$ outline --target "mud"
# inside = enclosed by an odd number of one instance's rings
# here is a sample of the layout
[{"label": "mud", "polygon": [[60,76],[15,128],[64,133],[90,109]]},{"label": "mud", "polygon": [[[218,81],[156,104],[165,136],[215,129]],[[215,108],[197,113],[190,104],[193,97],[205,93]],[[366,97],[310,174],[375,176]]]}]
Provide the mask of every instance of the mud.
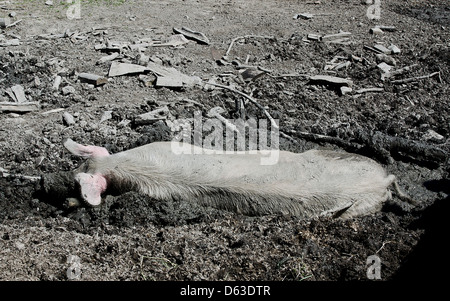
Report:
[{"label": "mud", "polygon": [[[445,265],[444,246],[449,197],[448,139],[450,131],[448,1],[382,1],[381,21],[369,20],[366,15],[367,6],[358,1],[322,1],[316,5],[304,1],[173,1],[137,1],[82,1],[81,19],[68,20],[65,14],[68,5],[55,2],[51,7],[39,2],[26,1],[7,4],[0,17],[13,10],[22,22],[0,31],[7,39],[18,38],[22,45],[0,47],[0,102],[11,101],[6,89],[21,84],[29,101],[40,101],[40,110],[28,113],[0,112],[0,203],[0,280],[263,280],[286,281],[335,280],[369,280],[367,258],[375,254],[381,260],[381,280],[407,280],[438,276]],[[251,94],[275,118],[280,119],[280,129],[288,136],[280,136],[280,149],[298,152],[313,149],[336,149],[356,152],[378,161],[391,173],[396,175],[403,190],[420,203],[415,207],[394,197],[377,213],[344,221],[325,218],[306,220],[280,215],[250,217],[184,202],[163,202],[132,192],[105,196],[101,207],[93,208],[88,206],[70,207],[59,196],[77,193],[68,174],[83,161],[70,155],[61,144],[67,137],[81,143],[103,146],[113,153],[156,141],[170,141],[174,135],[164,120],[143,126],[134,123],[135,116],[166,105],[174,119],[191,118],[199,109],[205,117],[210,108],[221,105],[226,111],[223,117],[235,117],[237,93],[219,89],[209,90],[196,87],[178,89],[158,88],[144,85],[137,75],[114,77],[104,86],[92,87],[77,80],[77,71],[107,75],[110,63],[95,64],[103,54],[93,47],[104,40],[131,42],[148,37],[165,39],[172,34],[172,28],[182,26],[201,31],[212,41],[211,45],[190,43],[179,49],[166,47],[146,48],[144,54],[158,57],[164,65],[207,80],[213,77],[225,85],[234,84],[238,90]],[[341,95],[334,87],[309,84],[303,76],[277,77],[283,74],[322,74],[326,63],[336,56],[346,57],[363,57],[362,61],[352,59],[349,67],[330,74],[354,80],[354,89],[383,86],[384,92]],[[374,53],[363,48],[377,41],[398,46],[402,52],[394,56],[397,62],[394,69],[417,64],[411,71],[394,78],[403,79],[439,72],[439,75],[403,84],[382,81]],[[237,79],[235,66],[218,66],[211,56],[212,48],[224,54],[233,38],[245,35],[274,36],[270,39],[249,38],[235,44],[229,56],[257,65],[273,71],[248,84]],[[340,30],[352,32],[350,44],[321,43],[301,40],[309,33],[330,34]],[[50,187],[57,193],[48,196],[49,187],[26,177],[50,175],[68,173]],[[81,40],[69,37],[46,39],[38,35],[64,33],[68,29],[88,38]],[[373,37],[368,30],[377,24],[395,26],[397,30]],[[264,113],[251,103],[245,103],[246,117],[265,118]],[[295,14],[307,11],[316,15],[310,20],[292,19]],[[60,90],[51,90],[56,73],[64,77]],[[61,116],[65,110],[74,116],[75,124],[67,125]],[[132,61],[138,53],[127,50],[122,58]],[[63,94],[61,88],[73,85],[75,93]],[[104,111],[112,111],[111,118],[101,121]],[[218,74],[235,74],[220,81]],[[90,31],[95,26],[105,29]],[[429,136],[430,130],[440,135]]]}]

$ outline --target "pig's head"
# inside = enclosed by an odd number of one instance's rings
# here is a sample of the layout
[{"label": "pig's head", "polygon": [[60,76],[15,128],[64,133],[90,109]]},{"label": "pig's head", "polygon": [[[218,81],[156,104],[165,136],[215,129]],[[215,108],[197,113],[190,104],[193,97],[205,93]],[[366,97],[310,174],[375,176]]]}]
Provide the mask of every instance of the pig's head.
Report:
[{"label": "pig's head", "polygon": [[[85,202],[93,206],[101,205],[101,194],[107,189],[107,181],[104,175],[100,173],[96,173],[82,172],[85,166],[82,166],[75,171],[74,179],[80,185],[81,195]],[[64,146],[73,154],[88,159],[94,160],[98,158],[106,157],[110,155],[108,151],[105,148],[96,146],[85,146],[77,143],[70,139],[68,139],[64,142]]]}]

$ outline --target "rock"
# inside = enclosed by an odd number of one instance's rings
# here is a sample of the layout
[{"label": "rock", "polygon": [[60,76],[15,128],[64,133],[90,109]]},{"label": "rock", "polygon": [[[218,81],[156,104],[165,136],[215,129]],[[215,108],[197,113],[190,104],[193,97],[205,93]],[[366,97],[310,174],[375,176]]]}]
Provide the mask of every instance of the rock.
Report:
[{"label": "rock", "polygon": [[381,54],[376,54],[376,59],[377,63],[384,62],[390,65],[395,66],[396,66],[396,60],[390,56],[383,53],[379,53]]},{"label": "rock", "polygon": [[298,14],[294,15],[293,19],[300,19],[298,18],[304,19],[306,20],[311,19],[315,16],[314,15],[309,13],[300,13],[302,14]]},{"label": "rock", "polygon": [[112,118],[112,111],[108,110],[109,111],[105,111],[102,116],[99,122],[100,123],[101,123]]},{"label": "rock", "polygon": [[382,70],[383,73],[389,73],[392,67],[393,66],[391,66],[384,62],[383,62],[379,64],[378,63],[377,67]]},{"label": "rock", "polygon": [[65,95],[74,94],[76,90],[75,89],[73,86],[66,86],[62,88],[62,92],[64,96]]},{"label": "rock", "polygon": [[9,18],[0,18],[0,28],[5,28],[11,24],[9,23],[11,23]]},{"label": "rock", "polygon": [[396,45],[392,44],[387,48],[392,51],[390,52],[393,54],[399,54],[401,51]]},{"label": "rock", "polygon": [[250,81],[255,80],[259,78],[265,74],[265,72],[255,68],[250,67],[245,69],[239,74],[241,74],[245,82],[246,81]]},{"label": "rock", "polygon": [[426,133],[422,136],[423,139],[429,141],[429,140],[433,141],[440,142],[444,140],[444,136],[443,136],[439,134],[433,130],[432,129],[428,129]]},{"label": "rock", "polygon": [[58,90],[62,80],[62,77],[58,75],[57,75],[54,80],[52,87],[53,90]]},{"label": "rock", "polygon": [[66,125],[70,126],[74,124],[75,124],[75,120],[73,116],[69,113],[68,112],[64,112],[63,115],[63,119],[66,124]]},{"label": "rock", "polygon": [[341,86],[340,89],[341,95],[344,95],[352,92],[352,88],[345,86]]}]

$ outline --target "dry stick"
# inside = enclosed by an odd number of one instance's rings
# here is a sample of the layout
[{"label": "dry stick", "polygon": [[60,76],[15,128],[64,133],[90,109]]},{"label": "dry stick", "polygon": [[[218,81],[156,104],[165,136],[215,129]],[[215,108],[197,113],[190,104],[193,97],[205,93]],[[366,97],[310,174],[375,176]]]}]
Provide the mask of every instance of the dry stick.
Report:
[{"label": "dry stick", "polygon": [[8,28],[16,25],[21,22],[22,22],[22,19],[21,19],[19,20],[18,20],[6,26],[6,28]]},{"label": "dry stick", "polygon": [[245,35],[247,36],[242,36],[234,38],[231,42],[225,54],[226,57],[230,52],[232,47],[235,42],[241,39],[252,38],[259,38],[268,39],[272,39],[275,37],[271,36],[265,36],[249,35]]},{"label": "dry stick", "polygon": [[400,80],[395,80],[390,83],[395,84],[401,84],[406,83],[413,82],[417,80],[430,78],[436,75],[440,75],[440,71],[439,71],[427,75],[410,78],[408,78]]},{"label": "dry stick", "polygon": [[233,92],[238,94],[248,99],[249,100],[260,109],[263,111],[266,116],[271,122],[272,127],[278,129],[279,127],[276,123],[274,119],[272,117],[263,106],[258,103],[255,99],[248,95],[242,92],[237,90],[232,87],[214,83],[208,82],[207,84],[205,81],[205,84],[212,85],[221,88],[226,89]]}]

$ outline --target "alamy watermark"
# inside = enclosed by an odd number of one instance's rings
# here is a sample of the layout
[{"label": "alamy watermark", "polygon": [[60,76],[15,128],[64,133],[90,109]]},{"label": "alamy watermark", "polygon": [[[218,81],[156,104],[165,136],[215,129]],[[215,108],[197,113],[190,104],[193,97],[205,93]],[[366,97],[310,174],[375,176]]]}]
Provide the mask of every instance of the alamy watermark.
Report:
[{"label": "alamy watermark", "polygon": [[366,1],[367,4],[371,4],[368,8],[366,14],[367,18],[368,18],[372,20],[379,20],[381,16],[381,0],[370,0]]},{"label": "alamy watermark", "polygon": [[69,255],[67,258],[67,263],[70,264],[66,271],[67,278],[70,280],[80,280],[81,276],[81,261],[79,257],[75,255]]},{"label": "alamy watermark", "polygon": [[81,17],[81,0],[66,0],[66,3],[70,5],[66,11],[66,17],[70,20],[76,19],[80,19]]},{"label": "alamy watermark", "polygon": [[366,273],[367,278],[373,280],[380,280],[381,278],[381,260],[379,256],[375,255],[371,255],[367,257],[366,261],[366,265],[368,265],[368,267]]},{"label": "alamy watermark", "polygon": [[220,120],[216,118],[206,119],[202,118],[201,112],[195,112],[193,120],[182,119],[173,121],[172,126],[172,130],[177,133],[172,141],[171,146],[172,152],[176,154],[216,154],[259,155],[261,165],[273,165],[278,162],[279,154],[279,135],[278,120],[269,121],[265,119],[261,119],[257,120],[252,118],[246,120],[240,119],[235,120],[222,118]]}]

